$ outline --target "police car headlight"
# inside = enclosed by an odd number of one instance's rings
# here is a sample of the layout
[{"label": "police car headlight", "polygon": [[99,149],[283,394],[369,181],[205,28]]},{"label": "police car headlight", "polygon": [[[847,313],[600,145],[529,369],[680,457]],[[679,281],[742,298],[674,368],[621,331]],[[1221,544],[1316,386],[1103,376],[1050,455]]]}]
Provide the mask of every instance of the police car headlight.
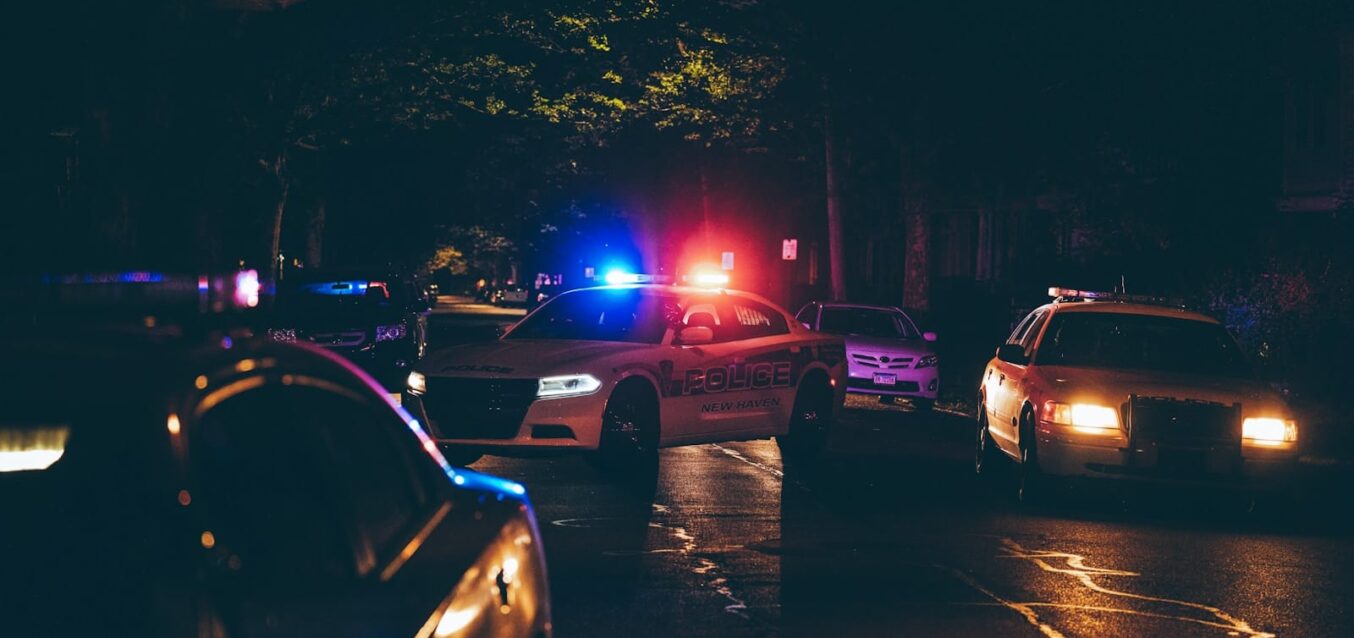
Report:
[{"label": "police car headlight", "polygon": [[407,376],[407,386],[409,390],[419,393],[426,393],[426,376],[420,372],[414,371]]},{"label": "police car headlight", "polygon": [[1266,417],[1253,417],[1243,420],[1243,438],[1246,442],[1261,445],[1278,445],[1297,441],[1297,426],[1295,420]]},{"label": "police car headlight", "polygon": [[271,328],[266,331],[269,338],[274,341],[283,342],[295,342],[297,338],[295,329],[285,328]]},{"label": "police car headlight", "polygon": [[538,383],[537,398],[555,398],[587,395],[595,392],[600,389],[602,384],[600,380],[588,374],[576,374],[541,378]]},{"label": "police car headlight", "polygon": [[1098,434],[1114,433],[1119,430],[1119,414],[1117,410],[1108,406],[1081,403],[1071,404],[1049,401],[1044,404],[1044,420],[1063,425],[1068,425],[1082,432]]},{"label": "police car headlight", "polygon": [[402,324],[392,324],[394,325],[377,326],[376,331],[376,340],[377,342],[398,340],[404,338],[406,334],[406,327]]},{"label": "police car headlight", "polygon": [[938,356],[933,354],[922,356],[916,366],[916,368],[921,368],[934,367],[938,366]]}]

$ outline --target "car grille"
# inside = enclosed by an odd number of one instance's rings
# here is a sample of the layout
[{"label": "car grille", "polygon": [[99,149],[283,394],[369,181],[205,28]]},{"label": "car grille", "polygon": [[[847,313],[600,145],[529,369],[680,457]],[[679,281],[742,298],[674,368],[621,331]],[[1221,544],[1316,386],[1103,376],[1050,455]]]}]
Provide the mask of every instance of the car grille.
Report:
[{"label": "car grille", "polygon": [[1135,442],[1152,442],[1169,445],[1207,445],[1221,443],[1239,443],[1241,432],[1240,404],[1229,405],[1209,402],[1134,396],[1123,407],[1124,419],[1129,425],[1130,437]]},{"label": "car grille", "polygon": [[906,369],[911,367],[913,361],[913,357],[902,356],[896,357],[885,355],[876,355],[860,353],[852,353],[851,357],[854,362],[862,366],[881,369]]},{"label": "car grille", "polygon": [[350,348],[360,346],[366,341],[366,331],[343,331],[335,332],[313,333],[308,335],[304,338],[317,346],[328,348]]},{"label": "car grille", "polygon": [[529,407],[534,400],[538,389],[537,379],[497,379],[430,377],[426,379],[427,391],[423,398],[423,404],[435,435],[440,438],[471,438],[504,439],[516,436]]}]

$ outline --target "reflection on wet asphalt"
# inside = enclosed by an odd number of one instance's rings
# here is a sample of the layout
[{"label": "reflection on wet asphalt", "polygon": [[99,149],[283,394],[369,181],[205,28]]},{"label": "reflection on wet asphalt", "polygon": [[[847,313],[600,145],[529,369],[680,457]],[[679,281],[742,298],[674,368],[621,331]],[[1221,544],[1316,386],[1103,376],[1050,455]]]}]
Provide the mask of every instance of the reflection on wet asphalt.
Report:
[{"label": "reflection on wet asphalt", "polygon": [[969,422],[943,412],[924,417],[900,407],[866,405],[855,399],[835,434],[829,458],[815,467],[786,466],[771,440],[665,449],[655,485],[637,487],[622,477],[606,475],[580,458],[522,459],[487,457],[472,467],[523,481],[529,488],[544,533],[553,587],[557,635],[734,636],[791,635],[892,636],[900,635],[1193,636],[1342,635],[1354,592],[1354,545],[1346,519],[1332,519],[1322,504],[1342,491],[1329,485],[1289,515],[1269,518],[1246,514],[1242,505],[1204,494],[1163,501],[1152,494],[1125,502],[1117,492],[1092,493],[1052,511],[1024,511],[1001,485],[983,485],[969,473]]}]

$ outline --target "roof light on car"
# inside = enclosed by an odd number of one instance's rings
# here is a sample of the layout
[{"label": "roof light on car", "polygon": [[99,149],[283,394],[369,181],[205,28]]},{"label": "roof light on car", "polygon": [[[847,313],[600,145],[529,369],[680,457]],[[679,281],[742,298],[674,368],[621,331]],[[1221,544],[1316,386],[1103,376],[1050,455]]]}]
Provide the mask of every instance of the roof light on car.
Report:
[{"label": "roof light on car", "polygon": [[592,394],[602,387],[601,381],[589,374],[577,374],[547,377],[539,379],[537,398],[559,398]]},{"label": "roof light on car", "polygon": [[1250,443],[1274,446],[1297,441],[1297,428],[1295,420],[1266,417],[1251,417],[1243,420],[1243,439]]},{"label": "roof light on car", "polygon": [[612,285],[636,284],[646,282],[647,278],[643,275],[619,269],[614,269],[607,272],[602,280],[607,284]]}]

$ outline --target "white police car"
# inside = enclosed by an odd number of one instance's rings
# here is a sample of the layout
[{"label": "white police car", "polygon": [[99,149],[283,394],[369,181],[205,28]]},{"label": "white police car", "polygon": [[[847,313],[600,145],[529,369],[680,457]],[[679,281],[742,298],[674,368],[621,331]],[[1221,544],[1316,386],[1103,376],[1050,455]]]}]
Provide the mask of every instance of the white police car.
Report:
[{"label": "white police car", "polygon": [[456,459],[467,463],[485,452],[507,454],[535,449],[598,451],[602,458],[633,459],[651,457],[659,447],[776,436],[785,451],[811,453],[821,448],[830,420],[844,399],[846,369],[842,339],[808,330],[782,309],[754,294],[725,290],[646,284],[608,286],[570,291],[549,300],[494,342],[461,346],[430,355],[410,374],[403,404],[429,426],[432,436]]}]

